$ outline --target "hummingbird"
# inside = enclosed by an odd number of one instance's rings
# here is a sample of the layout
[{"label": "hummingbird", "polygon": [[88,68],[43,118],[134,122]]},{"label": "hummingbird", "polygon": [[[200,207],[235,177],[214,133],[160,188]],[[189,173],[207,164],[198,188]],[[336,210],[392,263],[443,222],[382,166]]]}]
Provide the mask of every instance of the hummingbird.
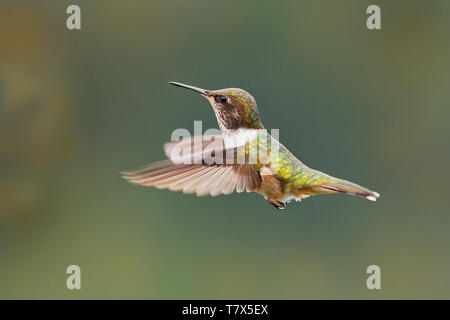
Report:
[{"label": "hummingbird", "polygon": [[[135,184],[188,193],[195,193],[199,196],[209,195],[214,196],[236,192],[255,192],[261,194],[269,204],[278,209],[284,209],[291,200],[299,201],[312,195],[340,193],[359,196],[375,202],[379,194],[355,183],[340,179],[310,168],[304,164],[276,139],[267,133],[262,124],[255,99],[250,93],[238,88],[230,88],[215,90],[207,90],[177,82],[168,82],[175,86],[191,90],[198,93],[209,101],[217,119],[221,135],[202,135],[185,138],[179,141],[172,141],[164,144],[164,150],[168,158],[139,169],[122,173],[123,178]],[[265,153],[264,157],[258,156]]]}]

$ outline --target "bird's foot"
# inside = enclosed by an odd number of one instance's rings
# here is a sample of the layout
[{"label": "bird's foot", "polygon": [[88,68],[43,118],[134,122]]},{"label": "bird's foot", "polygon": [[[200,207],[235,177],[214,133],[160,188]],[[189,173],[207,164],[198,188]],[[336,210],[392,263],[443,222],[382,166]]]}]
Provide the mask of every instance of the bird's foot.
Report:
[{"label": "bird's foot", "polygon": [[276,209],[281,210],[285,209],[286,205],[286,203],[276,200],[274,200],[266,199],[268,203],[275,207]]}]

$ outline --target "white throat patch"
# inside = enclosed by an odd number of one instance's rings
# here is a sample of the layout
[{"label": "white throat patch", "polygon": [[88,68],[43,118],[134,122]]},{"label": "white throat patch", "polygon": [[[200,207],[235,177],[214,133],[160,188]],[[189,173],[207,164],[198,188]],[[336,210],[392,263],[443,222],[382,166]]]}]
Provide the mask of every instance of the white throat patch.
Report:
[{"label": "white throat patch", "polygon": [[236,130],[230,130],[223,134],[224,140],[225,145],[226,149],[239,147],[244,145],[255,139],[256,139],[259,129],[254,129],[240,128]]}]

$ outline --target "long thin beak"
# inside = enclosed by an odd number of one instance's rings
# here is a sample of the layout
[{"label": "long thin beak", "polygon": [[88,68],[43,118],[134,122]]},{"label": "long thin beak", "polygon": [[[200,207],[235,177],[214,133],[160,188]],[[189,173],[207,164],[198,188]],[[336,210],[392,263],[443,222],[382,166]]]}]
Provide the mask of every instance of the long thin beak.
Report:
[{"label": "long thin beak", "polygon": [[200,88],[185,84],[177,82],[168,82],[171,84],[175,86],[181,87],[184,88],[191,90],[192,90],[201,94],[206,97],[206,96],[210,96],[209,95],[208,91]]}]

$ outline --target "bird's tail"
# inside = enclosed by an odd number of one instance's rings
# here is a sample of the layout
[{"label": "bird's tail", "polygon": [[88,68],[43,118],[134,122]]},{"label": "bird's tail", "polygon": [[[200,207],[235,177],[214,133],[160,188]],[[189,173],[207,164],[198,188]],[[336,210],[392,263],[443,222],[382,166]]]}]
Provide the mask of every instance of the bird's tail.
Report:
[{"label": "bird's tail", "polygon": [[359,196],[364,197],[369,200],[374,201],[380,196],[377,192],[373,191],[351,182],[337,178],[331,177],[331,179],[328,183],[321,185],[321,187],[332,191],[350,194]]}]

